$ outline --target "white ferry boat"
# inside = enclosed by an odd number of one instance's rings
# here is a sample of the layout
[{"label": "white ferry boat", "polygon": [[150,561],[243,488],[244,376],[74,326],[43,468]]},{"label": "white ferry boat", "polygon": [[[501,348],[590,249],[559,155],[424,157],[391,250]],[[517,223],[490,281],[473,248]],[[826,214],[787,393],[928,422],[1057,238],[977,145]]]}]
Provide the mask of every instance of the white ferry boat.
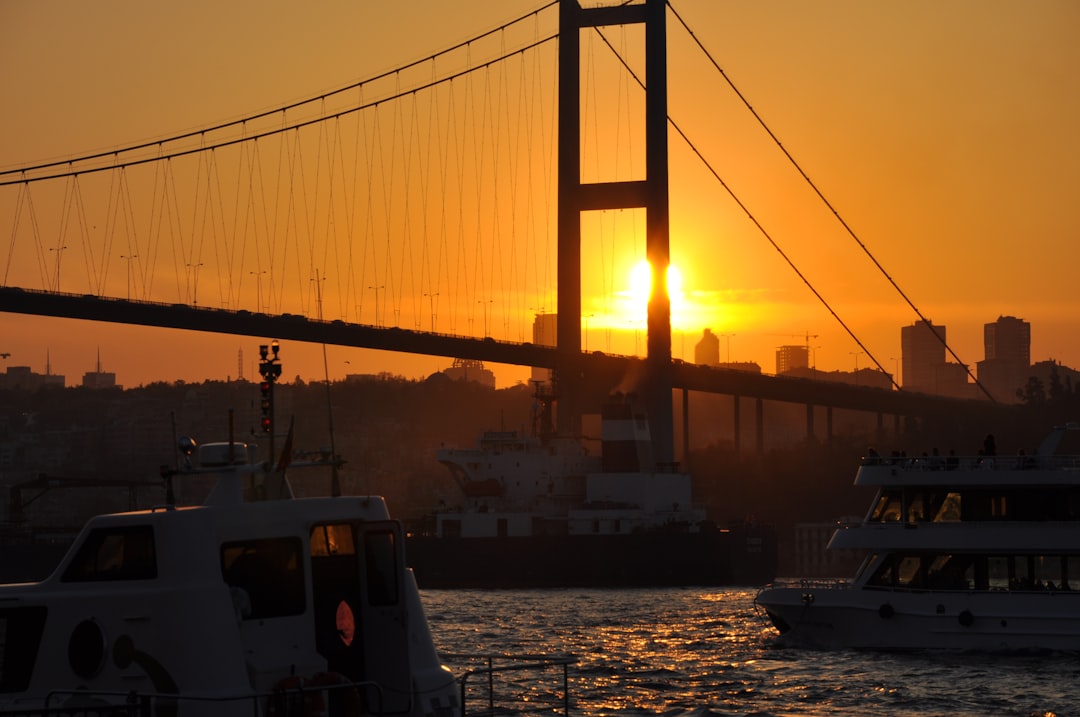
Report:
[{"label": "white ferry boat", "polygon": [[922,648],[989,650],[1080,650],[1080,455],[1058,455],[1058,449],[1067,432],[1078,425],[1055,428],[1033,455],[890,459],[872,455],[863,459],[854,484],[875,487],[878,493],[862,523],[839,526],[829,544],[830,549],[862,550],[869,555],[851,581],[805,581],[767,586],[754,601],[768,616],[783,640],[815,645],[889,649]]},{"label": "white ferry boat", "polygon": [[163,506],[149,510],[95,517],[88,522],[52,575],[40,582],[0,586],[0,713],[204,715],[315,714],[330,705],[342,714],[389,712],[415,716],[459,714],[456,679],[436,656],[412,575],[405,567],[402,527],[390,518],[382,498],[369,496],[248,501],[244,498],[271,481],[280,487],[284,474],[248,470],[224,470],[205,505],[194,507]]}]

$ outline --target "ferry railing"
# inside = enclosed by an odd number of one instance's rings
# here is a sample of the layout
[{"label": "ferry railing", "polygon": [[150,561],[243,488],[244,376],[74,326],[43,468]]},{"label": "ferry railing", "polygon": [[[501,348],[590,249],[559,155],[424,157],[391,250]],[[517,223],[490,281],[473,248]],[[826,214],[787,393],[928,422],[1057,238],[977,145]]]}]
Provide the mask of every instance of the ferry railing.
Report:
[{"label": "ferry railing", "polygon": [[[224,709],[229,714],[249,714],[253,717],[303,717],[315,713],[332,715],[382,715],[383,694],[378,682],[343,682],[327,684],[300,684],[257,693],[201,695],[120,691],[60,690],[49,693],[41,707],[0,708],[0,717],[155,717],[180,714],[220,714]],[[543,714],[569,716],[570,704],[569,668],[578,661],[576,657],[560,655],[470,655],[449,653],[443,657],[475,665],[459,672],[461,717],[492,717],[515,714]]]},{"label": "ferry railing", "polygon": [[[278,688],[268,692],[213,695],[189,695],[127,691],[54,690],[48,694],[42,707],[0,708],[0,717],[161,717],[179,714],[222,714],[221,707],[235,706],[226,714],[234,715],[244,713],[257,717],[306,717],[312,714],[324,714],[332,716],[384,714],[382,685],[370,681],[354,682],[342,681],[333,683],[307,684]],[[64,704],[53,704],[59,700],[65,700]],[[187,704],[190,710],[181,708]]]},{"label": "ferry railing", "polygon": [[578,662],[578,658],[567,655],[520,655],[443,653],[442,657],[452,662],[466,662],[475,665],[459,672],[460,694],[462,717],[492,717],[496,715],[545,713],[568,717],[570,708],[569,667]]}]

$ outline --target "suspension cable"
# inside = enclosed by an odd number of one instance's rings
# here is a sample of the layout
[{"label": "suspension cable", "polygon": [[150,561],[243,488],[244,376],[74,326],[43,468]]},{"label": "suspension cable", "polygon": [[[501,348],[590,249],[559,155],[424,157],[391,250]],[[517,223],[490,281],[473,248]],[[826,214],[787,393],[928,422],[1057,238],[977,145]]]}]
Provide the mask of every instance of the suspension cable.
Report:
[{"label": "suspension cable", "polygon": [[[551,2],[516,19],[449,48],[394,69],[335,90],[238,119],[168,137],[111,150],[23,167],[0,171],[0,187],[4,186],[102,171],[120,166],[131,166],[183,156],[209,149],[216,149],[283,133],[290,129],[297,129],[321,122],[342,117],[414,93],[442,85],[543,45],[557,38],[559,33],[554,32],[513,50],[508,51],[486,62],[449,75],[337,113],[322,115],[314,119],[294,123],[264,132],[210,144],[201,144],[198,148],[157,155],[153,157],[79,170],[71,169],[76,165],[126,154],[204,136],[210,133],[242,126],[253,121],[280,114],[351,91],[432,61],[513,26],[556,5],[559,0]],[[65,171],[48,172],[40,176],[26,176],[31,173],[58,168],[67,167]]]},{"label": "suspension cable", "polygon": [[[667,121],[737,205],[807,287],[846,332],[883,373],[886,373],[874,355],[862,342],[854,332],[840,317],[824,297],[798,268],[793,261],[782,249],[747,206],[741,201],[734,191],[722,178],[718,172],[669,114]],[[598,34],[634,80],[644,89],[646,85],[615,49],[599,28],[594,28]],[[891,380],[895,387],[900,388],[893,376]]]},{"label": "suspension cable", "polygon": [[[996,402],[987,389],[980,383],[967,364],[962,362],[937,329],[924,315],[886,270],[874,255],[795,159],[730,78],[668,0],[667,6],[698,47],[735,94],[814,192],[831,212],[846,232],[858,245],[875,266],[918,317],[933,333],[950,355],[963,367],[968,375],[991,402]],[[885,372],[880,363],[867,350],[867,354],[872,359],[879,369]],[[853,339],[865,350],[861,342],[849,331]],[[899,388],[894,376],[892,384]]]}]

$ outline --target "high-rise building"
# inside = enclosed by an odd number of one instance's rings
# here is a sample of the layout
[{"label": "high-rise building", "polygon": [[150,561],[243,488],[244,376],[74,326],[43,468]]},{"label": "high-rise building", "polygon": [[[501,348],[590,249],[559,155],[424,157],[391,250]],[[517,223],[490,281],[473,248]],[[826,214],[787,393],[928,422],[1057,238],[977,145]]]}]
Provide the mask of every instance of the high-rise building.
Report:
[{"label": "high-rise building", "polygon": [[793,370],[805,369],[809,369],[809,347],[804,345],[784,345],[778,347],[775,354],[776,362],[776,374],[781,375],[789,372]]},{"label": "high-rise building", "polygon": [[996,322],[984,324],[984,360],[977,363],[979,381],[983,386],[998,402],[1013,403],[1018,401],[1017,391],[1023,387],[1031,374],[1030,347],[1030,324],[1026,321],[1010,316],[999,316]]},{"label": "high-rise building", "polygon": [[901,327],[902,370],[903,388],[927,393],[938,393],[942,370],[946,363],[946,327],[942,325],[935,325],[929,320],[915,322],[910,326]]},{"label": "high-rise building", "polygon": [[[557,346],[557,324],[558,315],[554,313],[538,313],[534,319],[532,334],[532,342],[537,345],[553,347]],[[550,383],[552,379],[552,370],[547,368],[533,367],[531,377],[532,381]]]},{"label": "high-rise building", "polygon": [[704,331],[703,336],[695,346],[694,357],[694,363],[700,365],[716,366],[720,364],[719,357],[719,339],[708,327]]}]

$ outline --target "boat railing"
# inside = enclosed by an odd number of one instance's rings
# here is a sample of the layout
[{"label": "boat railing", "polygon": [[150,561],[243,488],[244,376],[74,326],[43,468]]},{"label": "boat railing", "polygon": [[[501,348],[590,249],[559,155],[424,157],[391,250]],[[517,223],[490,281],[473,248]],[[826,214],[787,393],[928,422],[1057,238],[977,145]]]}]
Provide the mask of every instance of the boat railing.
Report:
[{"label": "boat railing", "polygon": [[569,674],[570,666],[577,663],[577,658],[569,655],[521,655],[444,653],[440,655],[452,664],[463,665],[465,669],[459,671],[461,710],[462,717],[491,717],[497,715],[534,713],[569,716],[570,696]]},{"label": "boat railing", "polygon": [[[326,680],[298,680],[268,692],[205,695],[117,691],[55,690],[49,693],[42,706],[0,707],[0,717],[145,717],[187,711],[181,708],[186,705],[196,713],[204,710],[216,714],[212,706],[222,707],[231,704],[245,713],[278,717],[299,717],[312,714],[383,714],[383,697],[380,684],[368,681],[350,682],[329,673]],[[515,714],[543,714],[568,716],[570,708],[569,668],[578,661],[576,657],[563,655],[468,655],[451,653],[443,656],[469,666],[459,673],[461,717],[491,717]]]},{"label": "boat railing", "polygon": [[914,457],[900,456],[864,456],[861,461],[861,466],[877,466],[910,471],[994,470],[1049,470],[1053,471],[1080,470],[1080,455],[1021,455],[1012,456],[920,456]]},{"label": "boat railing", "polygon": [[851,580],[842,578],[779,578],[774,581],[763,589],[774,588],[826,589],[846,589],[851,587]]},{"label": "boat railing", "polygon": [[212,707],[231,705],[247,714],[274,717],[303,717],[314,714],[355,714],[378,715],[384,713],[381,684],[369,681],[352,682],[328,672],[324,682],[316,678],[310,681],[296,680],[296,685],[282,686],[268,692],[246,692],[239,694],[215,694],[211,695],[156,693],[124,691],[56,690],[49,693],[42,707],[0,708],[1,717],[153,717],[164,714],[175,714],[181,706],[188,705],[194,714],[206,711],[218,714]]}]

